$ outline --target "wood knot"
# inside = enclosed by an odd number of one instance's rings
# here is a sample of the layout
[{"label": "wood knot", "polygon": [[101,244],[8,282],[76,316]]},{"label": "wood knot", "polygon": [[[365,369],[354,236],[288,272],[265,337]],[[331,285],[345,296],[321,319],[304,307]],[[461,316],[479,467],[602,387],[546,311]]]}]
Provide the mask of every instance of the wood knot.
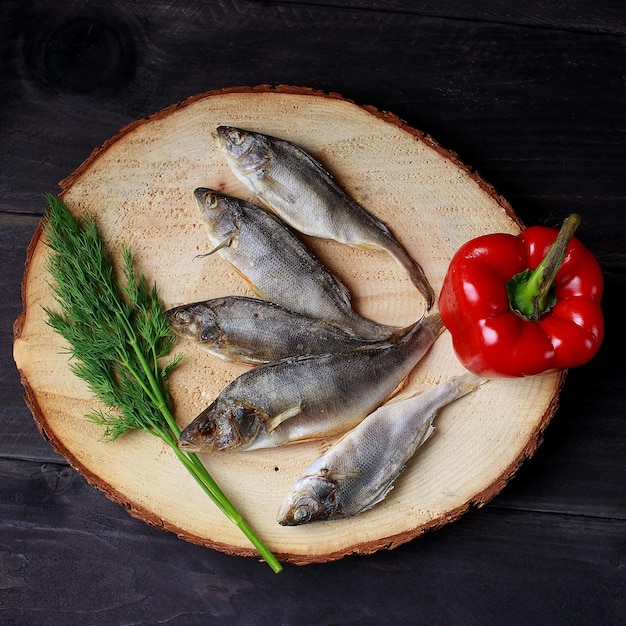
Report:
[{"label": "wood knot", "polygon": [[70,467],[54,464],[53,465],[45,464],[41,468],[42,474],[49,490],[56,495],[60,495],[69,488],[74,478],[74,474]]},{"label": "wood knot", "polygon": [[137,57],[133,25],[121,16],[86,12],[55,18],[47,16],[32,20],[24,38],[24,55],[31,72],[43,84],[54,91],[75,94],[113,91],[129,80],[135,69]]}]

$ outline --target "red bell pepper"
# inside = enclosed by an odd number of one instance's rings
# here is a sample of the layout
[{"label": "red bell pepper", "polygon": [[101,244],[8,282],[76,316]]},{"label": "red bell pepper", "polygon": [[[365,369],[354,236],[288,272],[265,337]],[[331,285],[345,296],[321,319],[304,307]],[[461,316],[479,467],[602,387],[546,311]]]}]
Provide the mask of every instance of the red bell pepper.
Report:
[{"label": "red bell pepper", "polygon": [[604,323],[600,304],[603,288],[602,272],[596,258],[573,234],[580,221],[579,215],[571,215],[560,230],[538,226],[526,228],[518,237],[510,234],[490,234],[473,239],[462,246],[452,258],[440,293],[439,308],[442,319],[452,336],[454,350],[461,363],[470,371],[486,377],[520,377],[582,365],[595,355],[603,339]]}]

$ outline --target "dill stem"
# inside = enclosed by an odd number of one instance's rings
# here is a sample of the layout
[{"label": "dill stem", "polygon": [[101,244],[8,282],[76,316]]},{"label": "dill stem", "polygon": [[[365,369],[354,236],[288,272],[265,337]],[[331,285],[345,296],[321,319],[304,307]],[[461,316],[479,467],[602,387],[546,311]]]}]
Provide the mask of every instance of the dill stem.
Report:
[{"label": "dill stem", "polygon": [[[160,385],[139,345],[135,334],[130,327],[130,325],[123,315],[129,343],[133,349],[141,365],[150,386],[149,389],[144,382],[134,371],[133,374],[165,418],[170,429],[177,437],[180,432],[178,426],[169,410]],[[133,371],[129,363],[127,367]],[[159,366],[155,363],[155,368]]]},{"label": "dill stem", "polygon": [[274,556],[262,542],[228,499],[197,456],[192,453],[185,453],[178,448],[177,441],[180,430],[171,413],[163,396],[162,389],[136,339],[125,316],[120,315],[123,319],[129,343],[132,347],[140,363],[150,387],[149,389],[142,377],[137,374],[129,363],[125,361],[125,365],[152,400],[165,419],[171,431],[165,431],[152,422],[152,426],[164,442],[172,448],[176,455],[191,475],[226,517],[230,519],[243,533],[259,552],[262,557],[276,574],[282,571],[282,567]]},{"label": "dill stem", "polygon": [[[224,494],[196,454],[182,452],[177,444],[177,435],[173,437],[173,433],[165,431],[152,424],[157,436],[170,446],[180,461],[197,483],[226,517],[240,529],[275,573],[280,573],[283,567],[273,554],[264,544]],[[171,415],[168,409],[164,406],[159,408],[166,419],[168,414]]]},{"label": "dill stem", "polygon": [[146,358],[139,346],[135,335],[130,329],[130,325],[124,316],[120,315],[123,319],[129,343],[132,347],[142,367],[145,377],[149,383],[149,387],[128,361],[124,358],[124,364],[151,399],[165,419],[170,431],[165,431],[146,416],[156,433],[166,444],[170,446],[186,469],[226,517],[238,527],[258,551],[275,573],[282,571],[282,567],[274,556],[262,542],[228,499],[197,456],[192,453],[185,453],[178,448],[177,441],[180,430],[171,413],[163,396],[162,390]]},{"label": "dill stem", "polygon": [[273,554],[263,543],[253,530],[226,497],[199,459],[194,453],[185,453],[176,446],[171,446],[179,459],[199,485],[218,507],[244,534],[275,573],[280,573],[283,567]]}]

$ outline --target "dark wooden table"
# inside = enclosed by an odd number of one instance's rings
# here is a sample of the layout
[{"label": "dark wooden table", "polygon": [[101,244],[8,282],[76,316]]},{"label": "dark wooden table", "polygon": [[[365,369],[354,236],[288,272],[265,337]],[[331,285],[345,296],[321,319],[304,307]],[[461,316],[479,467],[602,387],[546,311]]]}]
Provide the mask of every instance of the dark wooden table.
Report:
[{"label": "dark wooden table", "polygon": [[[179,1],[3,0],[0,10],[0,276],[2,332],[0,394],[0,624],[447,624],[587,624],[596,626],[626,623],[625,358],[622,296],[626,286],[626,5],[616,0],[553,3],[536,1],[432,2],[427,0]],[[57,183],[122,126],[197,93],[231,85],[304,85],[393,112],[455,152],[507,198],[525,223],[557,226],[574,210],[584,215],[578,235],[598,257],[605,276],[606,341],[594,361],[569,373],[557,412],[537,453],[494,500],[456,522],[391,551],[304,567],[289,566],[278,576],[254,559],[238,558],[189,544],[134,519],[86,483],[40,436],[25,402],[12,355],[12,324],[21,311],[20,285],[27,246],[44,209],[43,193],[57,193]]]}]

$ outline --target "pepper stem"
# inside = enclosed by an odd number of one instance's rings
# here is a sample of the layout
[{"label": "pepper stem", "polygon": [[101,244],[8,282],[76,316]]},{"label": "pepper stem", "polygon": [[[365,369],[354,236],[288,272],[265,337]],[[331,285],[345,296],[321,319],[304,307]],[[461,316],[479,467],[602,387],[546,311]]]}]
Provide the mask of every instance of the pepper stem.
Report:
[{"label": "pepper stem", "polygon": [[568,246],[581,220],[580,214],[571,214],[564,222],[554,242],[541,262],[534,271],[527,269],[511,278],[507,284],[507,289],[511,310],[523,317],[530,320],[537,320],[550,308],[554,305],[555,299],[552,288],[553,283],[566,255]]}]

